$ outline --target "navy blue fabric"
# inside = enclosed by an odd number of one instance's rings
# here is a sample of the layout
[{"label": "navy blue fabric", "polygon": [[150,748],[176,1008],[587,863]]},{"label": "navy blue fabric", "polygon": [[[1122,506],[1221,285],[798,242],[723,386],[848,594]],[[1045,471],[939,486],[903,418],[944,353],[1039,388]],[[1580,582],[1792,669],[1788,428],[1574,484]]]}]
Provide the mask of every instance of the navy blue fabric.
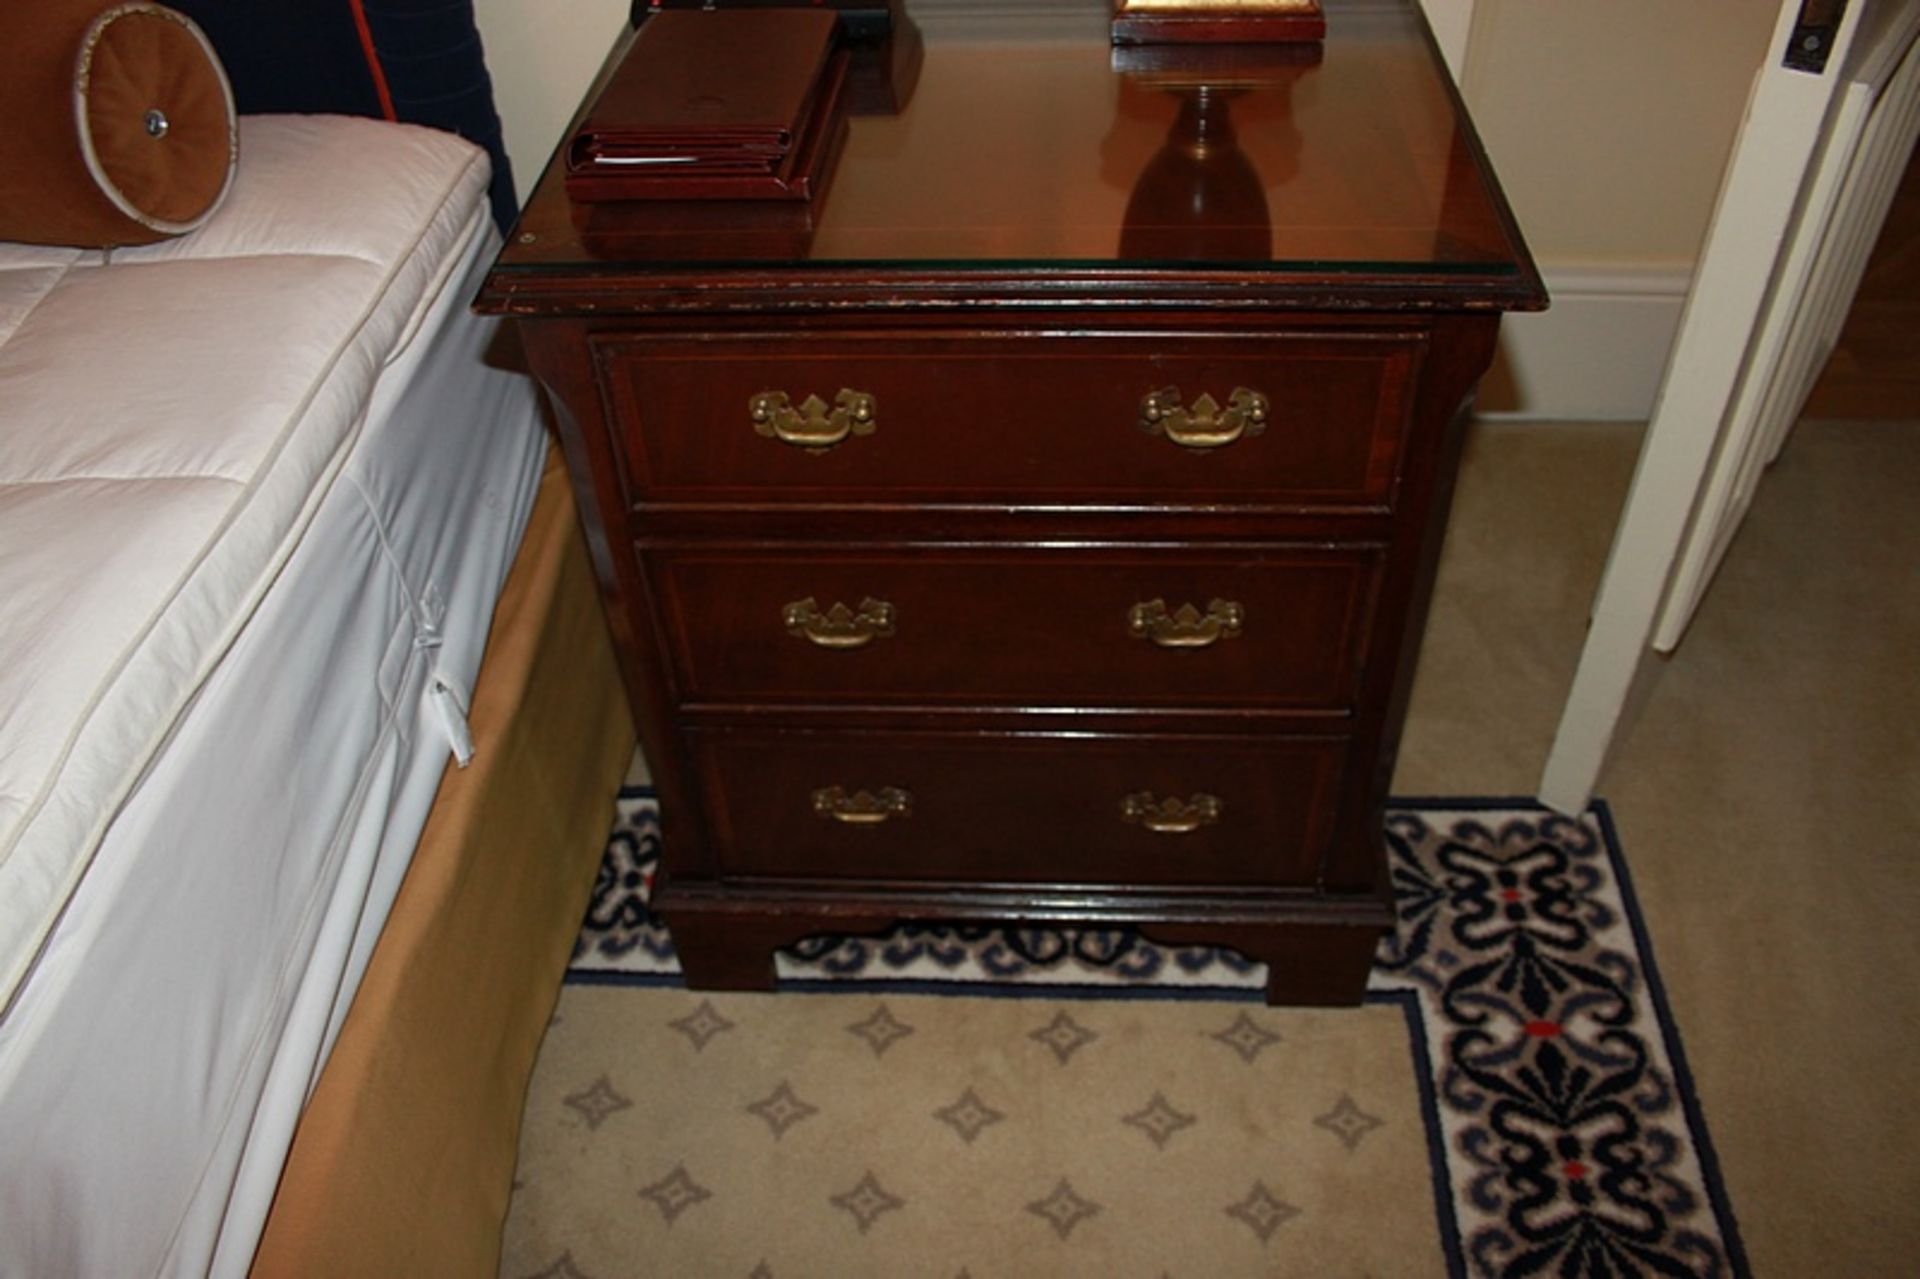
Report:
[{"label": "navy blue fabric", "polygon": [[[324,112],[380,117],[384,114],[349,0],[168,0],[202,27],[223,61],[241,113]],[[493,162],[492,213],[504,233],[516,213],[513,183],[471,0],[364,0],[363,10],[398,119],[458,133],[488,150]]]},{"label": "navy blue fabric", "polygon": [[504,234],[517,212],[512,179],[479,32],[474,20],[471,0],[365,0],[364,7],[398,118],[458,133],[486,149],[494,160],[491,194],[494,216]]}]

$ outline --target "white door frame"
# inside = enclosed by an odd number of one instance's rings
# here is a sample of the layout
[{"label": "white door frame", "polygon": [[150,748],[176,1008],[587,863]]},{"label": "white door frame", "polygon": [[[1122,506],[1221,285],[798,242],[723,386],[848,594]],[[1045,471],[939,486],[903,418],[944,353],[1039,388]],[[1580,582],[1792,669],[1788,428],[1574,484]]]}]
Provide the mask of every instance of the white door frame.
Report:
[{"label": "white door frame", "polygon": [[1540,785],[1539,799],[1569,815],[1585,809],[1649,655],[1652,631],[1683,551],[1726,426],[1791,227],[1866,5],[1848,5],[1821,73],[1783,69],[1801,0],[1784,0],[1737,138],[1594,607],[1591,627]]}]

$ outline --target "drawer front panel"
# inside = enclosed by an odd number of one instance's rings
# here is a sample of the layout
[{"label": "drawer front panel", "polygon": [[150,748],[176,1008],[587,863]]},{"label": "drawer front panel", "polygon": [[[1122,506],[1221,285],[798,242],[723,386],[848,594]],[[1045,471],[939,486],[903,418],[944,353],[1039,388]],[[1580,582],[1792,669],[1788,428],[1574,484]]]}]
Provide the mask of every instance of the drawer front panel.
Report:
[{"label": "drawer front panel", "polygon": [[718,864],[728,877],[915,883],[1312,887],[1327,842],[1346,748],[1345,739],[1091,736],[694,730],[688,734],[698,775],[703,779]]},{"label": "drawer front panel", "polygon": [[1233,503],[1381,508],[1389,503],[1423,337],[1416,333],[1358,331],[1326,334],[1083,337],[1059,334],[698,339],[604,334],[594,339],[597,365],[619,431],[630,494],[636,501],[761,503],[895,501],[1131,504],[1179,497],[1182,504]]},{"label": "drawer front panel", "polygon": [[1380,556],[1375,549],[1248,545],[1222,548],[988,548],[940,546],[656,549],[642,554],[662,603],[680,699],[691,703],[1171,707],[1338,711],[1354,701]]}]

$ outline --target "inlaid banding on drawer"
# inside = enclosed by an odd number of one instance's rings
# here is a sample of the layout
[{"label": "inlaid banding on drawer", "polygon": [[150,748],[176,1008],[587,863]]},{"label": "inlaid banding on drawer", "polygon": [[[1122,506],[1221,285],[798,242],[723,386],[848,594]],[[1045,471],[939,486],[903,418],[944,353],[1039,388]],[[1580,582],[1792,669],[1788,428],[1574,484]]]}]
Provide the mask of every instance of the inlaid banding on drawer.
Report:
[{"label": "inlaid banding on drawer", "polygon": [[[1424,336],[1416,331],[1354,329],[1256,334],[1079,335],[1066,333],[689,336],[601,334],[592,339],[598,375],[623,438],[618,442],[632,500],[657,503],[1024,502],[1033,504],[1163,502],[1176,493],[1182,503],[1382,507],[1389,504]],[[794,430],[822,446],[798,448],[770,428],[771,405],[820,405],[818,426]],[[848,410],[841,432],[824,406],[838,401],[863,405],[864,419]],[[884,428],[854,439],[882,417]]]},{"label": "inlaid banding on drawer", "polygon": [[672,545],[641,549],[647,576],[662,606],[681,703],[785,705],[1105,706],[1339,711],[1353,703],[1375,589],[1380,552],[1368,547],[1261,545],[1206,548],[901,546],[724,547]]},{"label": "inlaid banding on drawer", "polygon": [[[689,732],[722,874],[741,877],[1077,885],[1312,886],[1326,845],[1348,744],[1344,738],[1231,738],[1223,736],[1077,736],[888,732],[791,732],[713,729]],[[890,820],[823,820],[821,794],[834,797],[828,812],[889,813]],[[910,818],[884,808],[882,795],[910,796]],[[1145,821],[1142,795],[1156,798]],[[865,806],[844,797],[868,795]]]}]

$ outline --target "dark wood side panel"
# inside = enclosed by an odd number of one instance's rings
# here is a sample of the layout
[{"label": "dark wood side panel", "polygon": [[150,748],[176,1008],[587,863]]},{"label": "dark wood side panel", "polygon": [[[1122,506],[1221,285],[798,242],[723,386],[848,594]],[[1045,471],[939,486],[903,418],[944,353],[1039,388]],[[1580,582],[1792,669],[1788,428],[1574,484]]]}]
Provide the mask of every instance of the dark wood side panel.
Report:
[{"label": "dark wood side panel", "polygon": [[1332,891],[1389,893],[1383,849],[1384,816],[1475,388],[1492,359],[1499,318],[1463,315],[1437,318],[1433,327],[1431,352],[1422,379],[1407,459],[1402,499],[1395,511],[1396,534],[1384,574],[1366,681],[1368,690],[1356,715],[1354,732],[1374,762],[1370,774],[1357,769],[1349,773],[1336,844],[1329,857],[1326,885]]},{"label": "dark wood side panel", "polygon": [[[645,503],[725,502],[812,503],[875,500],[965,504],[997,500],[1033,505],[1070,502],[1242,503],[1383,507],[1389,500],[1424,338],[1416,329],[1342,331],[1119,333],[1072,330],[831,333],[768,332],[596,336],[594,355],[617,422],[630,497]],[[748,413],[753,396],[776,391],[798,406],[812,396],[830,405],[844,388],[873,396],[876,429],[818,452],[757,433]],[[1265,428],[1219,448],[1185,448],[1141,425],[1143,397],[1174,387],[1190,412],[1204,394],[1223,408],[1243,386],[1267,397]]]},{"label": "dark wood side panel", "polygon": [[[1346,714],[1356,695],[1381,552],[1380,547],[1249,544],[1196,547],[1167,545],[1073,546],[905,544],[667,544],[641,548],[643,569],[665,611],[679,699],[694,704],[962,706],[1259,708]],[[1198,618],[1186,626],[1179,613],[1190,606]]]},{"label": "dark wood side panel", "polygon": [[578,320],[558,319],[520,326],[529,366],[544,387],[554,415],[635,725],[660,798],[663,840],[680,863],[696,869],[712,865],[700,806],[686,770],[685,753],[675,726],[660,629],[626,529],[626,517],[611,429],[590,358],[587,323]]},{"label": "dark wood side panel", "polygon": [[[1343,738],[1057,735],[999,733],[813,732],[695,729],[687,732],[706,797],[718,862],[724,877],[903,884],[1314,887],[1349,746]],[[1181,833],[1157,831],[1122,816],[1127,797],[1144,793],[1191,803],[1204,794],[1219,801],[1218,820]],[[910,812],[871,822],[849,823],[816,812],[814,793],[835,786],[851,797],[892,788],[910,797]]]}]

